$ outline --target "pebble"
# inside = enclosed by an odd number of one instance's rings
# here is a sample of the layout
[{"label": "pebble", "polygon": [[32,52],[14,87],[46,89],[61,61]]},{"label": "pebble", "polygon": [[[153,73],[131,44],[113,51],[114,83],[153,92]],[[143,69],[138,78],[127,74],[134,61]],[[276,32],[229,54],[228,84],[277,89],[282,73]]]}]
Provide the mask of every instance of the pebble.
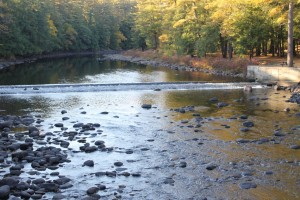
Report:
[{"label": "pebble", "polygon": [[244,128],[245,127],[249,127],[247,128],[252,127],[254,126],[254,123],[250,121],[247,121],[243,123]]},{"label": "pebble", "polygon": [[115,162],[114,165],[118,167],[123,166],[123,163],[121,162]]},{"label": "pebble", "polygon": [[291,149],[297,150],[300,149],[300,145],[291,145],[290,148]]},{"label": "pebble", "polygon": [[87,194],[90,195],[97,193],[99,190],[99,188],[97,187],[92,187],[87,190]]},{"label": "pebble", "polygon": [[94,165],[94,161],[92,160],[88,160],[84,162],[83,166],[93,167]]},{"label": "pebble", "polygon": [[206,169],[210,171],[211,171],[217,168],[217,165],[211,164],[210,164],[206,166]]},{"label": "pebble", "polygon": [[244,183],[240,183],[239,186],[241,189],[248,189],[255,188],[258,186],[254,183],[250,182],[246,182]]},{"label": "pebble", "polygon": [[151,109],[152,107],[152,105],[150,104],[143,104],[141,107],[145,109]]}]

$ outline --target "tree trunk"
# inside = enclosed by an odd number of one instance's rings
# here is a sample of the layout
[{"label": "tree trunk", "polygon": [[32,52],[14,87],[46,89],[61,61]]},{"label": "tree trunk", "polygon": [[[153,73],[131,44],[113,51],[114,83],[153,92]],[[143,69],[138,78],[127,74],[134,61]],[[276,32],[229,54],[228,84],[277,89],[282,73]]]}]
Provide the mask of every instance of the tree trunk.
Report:
[{"label": "tree trunk", "polygon": [[256,47],[256,56],[261,56],[261,45],[260,45]]},{"label": "tree trunk", "polygon": [[287,59],[287,63],[288,67],[293,67],[293,52],[294,54],[293,45],[293,17],[294,3],[291,1],[289,4],[288,22],[288,48]]},{"label": "tree trunk", "polygon": [[224,37],[222,37],[221,33],[220,36],[220,44],[221,48],[220,46],[222,54],[223,59],[224,58],[227,58],[227,41],[225,41]]},{"label": "tree trunk", "polygon": [[233,49],[231,39],[230,39],[228,43],[228,51],[229,59],[230,61],[233,57]]}]

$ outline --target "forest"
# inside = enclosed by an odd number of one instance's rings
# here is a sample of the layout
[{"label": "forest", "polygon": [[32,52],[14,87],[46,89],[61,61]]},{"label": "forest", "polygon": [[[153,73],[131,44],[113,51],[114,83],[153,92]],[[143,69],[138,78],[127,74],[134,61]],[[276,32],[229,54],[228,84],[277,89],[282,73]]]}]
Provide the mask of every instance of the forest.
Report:
[{"label": "forest", "polygon": [[[225,58],[231,58],[233,54],[255,56],[271,54],[275,56],[284,56],[287,44],[288,24],[288,13],[290,0],[25,0],[0,0],[0,58],[12,58],[18,56],[28,56],[62,52],[78,52],[106,50],[149,49],[155,49],[170,55],[193,55],[201,57],[218,52]],[[298,40],[300,33],[299,27],[300,23],[299,1],[294,1],[294,54],[298,53]]]}]

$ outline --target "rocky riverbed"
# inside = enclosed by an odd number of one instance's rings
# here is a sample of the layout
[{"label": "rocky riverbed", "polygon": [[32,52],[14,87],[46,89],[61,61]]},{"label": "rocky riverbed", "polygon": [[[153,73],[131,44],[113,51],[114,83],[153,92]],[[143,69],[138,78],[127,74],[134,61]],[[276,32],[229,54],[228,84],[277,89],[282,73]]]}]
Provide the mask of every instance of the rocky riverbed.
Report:
[{"label": "rocky riverbed", "polygon": [[[53,102],[51,116],[44,109],[37,107],[33,114],[21,115],[9,115],[6,110],[1,111],[0,124],[1,135],[0,144],[0,160],[1,164],[0,199],[149,199],[262,199],[266,197],[282,199],[299,199],[300,170],[299,121],[299,106],[288,102],[287,92],[261,89],[249,93],[231,93],[215,95],[208,92],[193,91],[169,92],[159,91],[147,92],[93,93],[82,93],[80,98],[65,94],[53,97],[43,97],[42,103],[47,103],[45,99],[50,98],[49,102]],[[195,105],[186,105],[185,100],[193,97],[197,99]],[[173,96],[168,102],[157,101],[164,95]],[[146,97],[141,103],[133,103],[135,99],[141,99],[142,95]],[[119,100],[129,95],[130,101]],[[41,97],[33,96],[31,101]],[[71,99],[77,100],[69,105]],[[109,98],[105,104],[100,103]],[[175,101],[180,97],[180,102]]]},{"label": "rocky riverbed", "polygon": [[130,62],[138,64],[148,65],[156,67],[160,66],[169,68],[175,70],[185,71],[198,72],[202,72],[216,75],[221,76],[227,76],[244,78],[246,76],[245,75],[241,73],[239,74],[226,71],[210,70],[209,69],[197,68],[189,66],[177,64],[171,64],[160,60],[156,60],[139,57],[127,56],[120,54],[116,53],[114,54],[104,54],[104,58],[99,58],[99,61],[107,59],[112,60],[119,61],[123,61]]}]

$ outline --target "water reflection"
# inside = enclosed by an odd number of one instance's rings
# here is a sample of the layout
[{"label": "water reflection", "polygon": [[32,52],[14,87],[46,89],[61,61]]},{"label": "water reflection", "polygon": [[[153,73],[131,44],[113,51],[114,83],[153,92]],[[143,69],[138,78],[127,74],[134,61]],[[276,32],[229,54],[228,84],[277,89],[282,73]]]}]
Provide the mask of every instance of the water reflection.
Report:
[{"label": "water reflection", "polygon": [[216,76],[198,72],[187,72],[171,70],[163,67],[154,67],[134,64],[126,62],[112,61],[105,61],[99,62],[95,56],[86,56],[84,57],[72,57],[40,60],[35,63],[29,63],[15,66],[1,71],[0,76],[0,85],[16,85],[39,84],[75,83],[122,83],[145,82],[160,82],[183,81],[205,81],[226,82],[241,81],[241,79],[235,78]]}]

